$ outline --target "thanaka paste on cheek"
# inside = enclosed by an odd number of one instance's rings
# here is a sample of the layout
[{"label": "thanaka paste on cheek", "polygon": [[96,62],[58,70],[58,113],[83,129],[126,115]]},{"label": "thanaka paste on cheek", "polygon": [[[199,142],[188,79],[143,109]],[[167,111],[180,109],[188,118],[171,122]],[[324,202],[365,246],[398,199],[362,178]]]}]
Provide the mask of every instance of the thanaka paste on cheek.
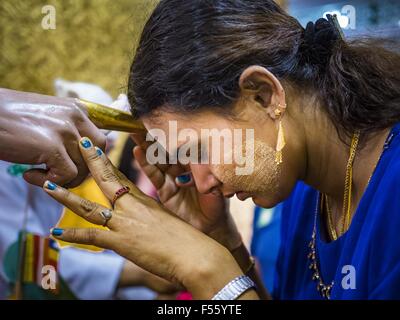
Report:
[{"label": "thanaka paste on cheek", "polygon": [[[276,151],[265,143],[257,140],[254,140],[254,169],[252,173],[248,175],[238,175],[235,169],[237,165],[236,164],[226,165],[214,165],[214,173],[220,181],[234,191],[241,191],[255,195],[264,196],[270,196],[277,193],[279,185],[280,167],[275,161]],[[245,154],[246,150],[246,146],[243,146],[242,154]]]}]

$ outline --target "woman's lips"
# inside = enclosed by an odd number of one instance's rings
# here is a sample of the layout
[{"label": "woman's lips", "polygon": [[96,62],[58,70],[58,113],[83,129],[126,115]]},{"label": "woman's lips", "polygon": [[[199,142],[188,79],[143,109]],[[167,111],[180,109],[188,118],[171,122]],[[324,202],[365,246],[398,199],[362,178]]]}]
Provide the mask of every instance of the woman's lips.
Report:
[{"label": "woman's lips", "polygon": [[229,193],[224,194],[224,197],[227,198],[232,198],[235,194],[236,196],[239,200],[243,201],[252,196],[251,195],[251,194],[241,191],[237,192]]},{"label": "woman's lips", "polygon": [[250,196],[251,198],[251,195],[245,192],[237,192],[236,195],[239,200],[243,201],[249,198]]}]

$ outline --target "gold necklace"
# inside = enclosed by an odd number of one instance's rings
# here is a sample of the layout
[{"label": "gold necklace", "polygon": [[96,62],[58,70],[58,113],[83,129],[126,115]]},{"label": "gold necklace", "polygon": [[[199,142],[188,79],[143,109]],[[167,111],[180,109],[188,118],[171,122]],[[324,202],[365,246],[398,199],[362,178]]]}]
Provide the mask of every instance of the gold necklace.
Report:
[{"label": "gold necklace", "polygon": [[325,205],[327,213],[328,231],[329,229],[331,239],[336,240],[337,240],[338,236],[337,235],[336,229],[333,224],[332,213],[329,206],[328,197],[325,193],[324,196]]},{"label": "gold necklace", "polygon": [[[323,298],[330,299],[331,291],[334,285],[334,280],[329,284],[325,284],[319,269],[317,258],[316,246],[317,222],[319,207],[322,213],[323,207],[323,199],[325,198],[327,204],[328,222],[330,231],[332,238],[337,239],[337,234],[332,222],[332,216],[329,207],[327,195],[320,194],[317,199],[314,220],[314,224],[312,238],[309,244],[310,252],[307,257],[311,261],[309,267],[313,271],[312,280],[317,282],[317,290]],[[344,223],[342,229],[342,234],[345,229],[346,221],[350,219],[351,198],[352,180],[352,169],[360,135],[357,131],[353,136],[350,148],[350,153],[346,170],[343,211],[344,215]]]},{"label": "gold necklace", "polygon": [[352,188],[353,168],[354,160],[359,142],[360,134],[358,131],[353,136],[351,143],[348,162],[347,162],[345,178],[344,191],[343,203],[342,216],[342,227],[339,235],[337,234],[336,229],[333,224],[332,213],[329,206],[328,197],[325,193],[324,195],[325,205],[326,206],[327,214],[328,228],[332,239],[335,240],[340,236],[344,234],[348,229],[350,225],[351,215],[351,204]]},{"label": "gold necklace", "polygon": [[[321,295],[324,299],[330,299],[331,292],[334,285],[334,281],[327,285],[323,282],[322,276],[319,270],[319,264],[317,258],[316,244],[317,228],[317,220],[319,211],[320,209],[322,213],[323,205],[322,203],[325,196],[327,207],[329,229],[331,230],[332,237],[337,232],[333,226],[327,195],[323,195],[318,193],[315,210],[314,219],[314,223],[312,235],[311,240],[308,245],[310,251],[307,257],[311,261],[309,267],[313,271],[312,280],[317,282],[317,290]],[[351,168],[353,162],[359,138],[359,133],[356,133],[353,137],[348,164],[351,163]],[[391,133],[386,140],[381,154],[368,181],[367,186],[368,186],[380,160],[384,152],[389,146],[392,140],[396,133]],[[347,179],[348,174],[346,173],[346,180],[352,180],[352,168],[350,169],[349,175],[351,178]],[[351,199],[347,202],[351,204]],[[346,196],[346,190],[345,193]]]},{"label": "gold necklace", "polygon": [[341,236],[349,228],[351,215],[351,205],[352,187],[353,169],[353,165],[359,141],[360,133],[356,132],[353,137],[350,148],[350,153],[346,169],[345,186],[344,190],[343,213],[344,220],[342,225]]}]

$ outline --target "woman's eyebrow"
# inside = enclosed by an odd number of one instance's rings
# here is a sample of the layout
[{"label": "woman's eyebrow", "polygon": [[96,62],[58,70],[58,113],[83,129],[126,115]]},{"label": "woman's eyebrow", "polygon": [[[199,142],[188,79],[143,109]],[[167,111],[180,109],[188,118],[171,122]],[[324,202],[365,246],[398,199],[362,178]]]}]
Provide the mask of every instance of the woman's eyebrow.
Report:
[{"label": "woman's eyebrow", "polygon": [[[179,152],[182,146],[186,144],[187,143],[189,142],[187,141],[183,143],[181,143],[183,144],[174,149],[174,153],[177,154],[179,154]],[[198,149],[196,150],[202,150],[202,145],[203,145],[201,140],[197,140],[197,145]],[[205,144],[204,147],[208,147],[208,144]],[[190,144],[193,145],[193,144],[194,143]],[[171,154],[170,151],[169,153]]]}]

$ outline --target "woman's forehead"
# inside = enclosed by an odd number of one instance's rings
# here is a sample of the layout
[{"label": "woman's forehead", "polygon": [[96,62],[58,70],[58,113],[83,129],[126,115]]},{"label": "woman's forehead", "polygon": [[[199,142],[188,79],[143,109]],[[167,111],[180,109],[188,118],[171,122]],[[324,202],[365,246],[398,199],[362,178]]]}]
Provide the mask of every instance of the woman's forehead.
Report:
[{"label": "woman's forehead", "polygon": [[219,115],[211,112],[197,112],[193,114],[179,114],[167,112],[160,112],[156,115],[151,117],[146,117],[143,121],[147,129],[151,129],[158,128],[165,130],[169,134],[175,134],[174,130],[167,130],[176,128],[178,131],[187,129],[191,129],[199,132],[203,129],[217,129],[228,126],[230,123]]},{"label": "woman's forehead", "polygon": [[223,141],[232,140],[235,135],[235,130],[241,130],[234,127],[233,122],[220,116],[202,112],[203,113],[189,116],[185,116],[168,113],[160,114],[159,112],[157,119],[152,119],[148,118],[144,121],[145,125],[151,135],[147,138],[153,141],[157,140],[162,147],[169,152],[174,152],[179,149],[182,145],[193,146],[206,143],[201,147],[206,149],[207,143],[210,139]]}]

